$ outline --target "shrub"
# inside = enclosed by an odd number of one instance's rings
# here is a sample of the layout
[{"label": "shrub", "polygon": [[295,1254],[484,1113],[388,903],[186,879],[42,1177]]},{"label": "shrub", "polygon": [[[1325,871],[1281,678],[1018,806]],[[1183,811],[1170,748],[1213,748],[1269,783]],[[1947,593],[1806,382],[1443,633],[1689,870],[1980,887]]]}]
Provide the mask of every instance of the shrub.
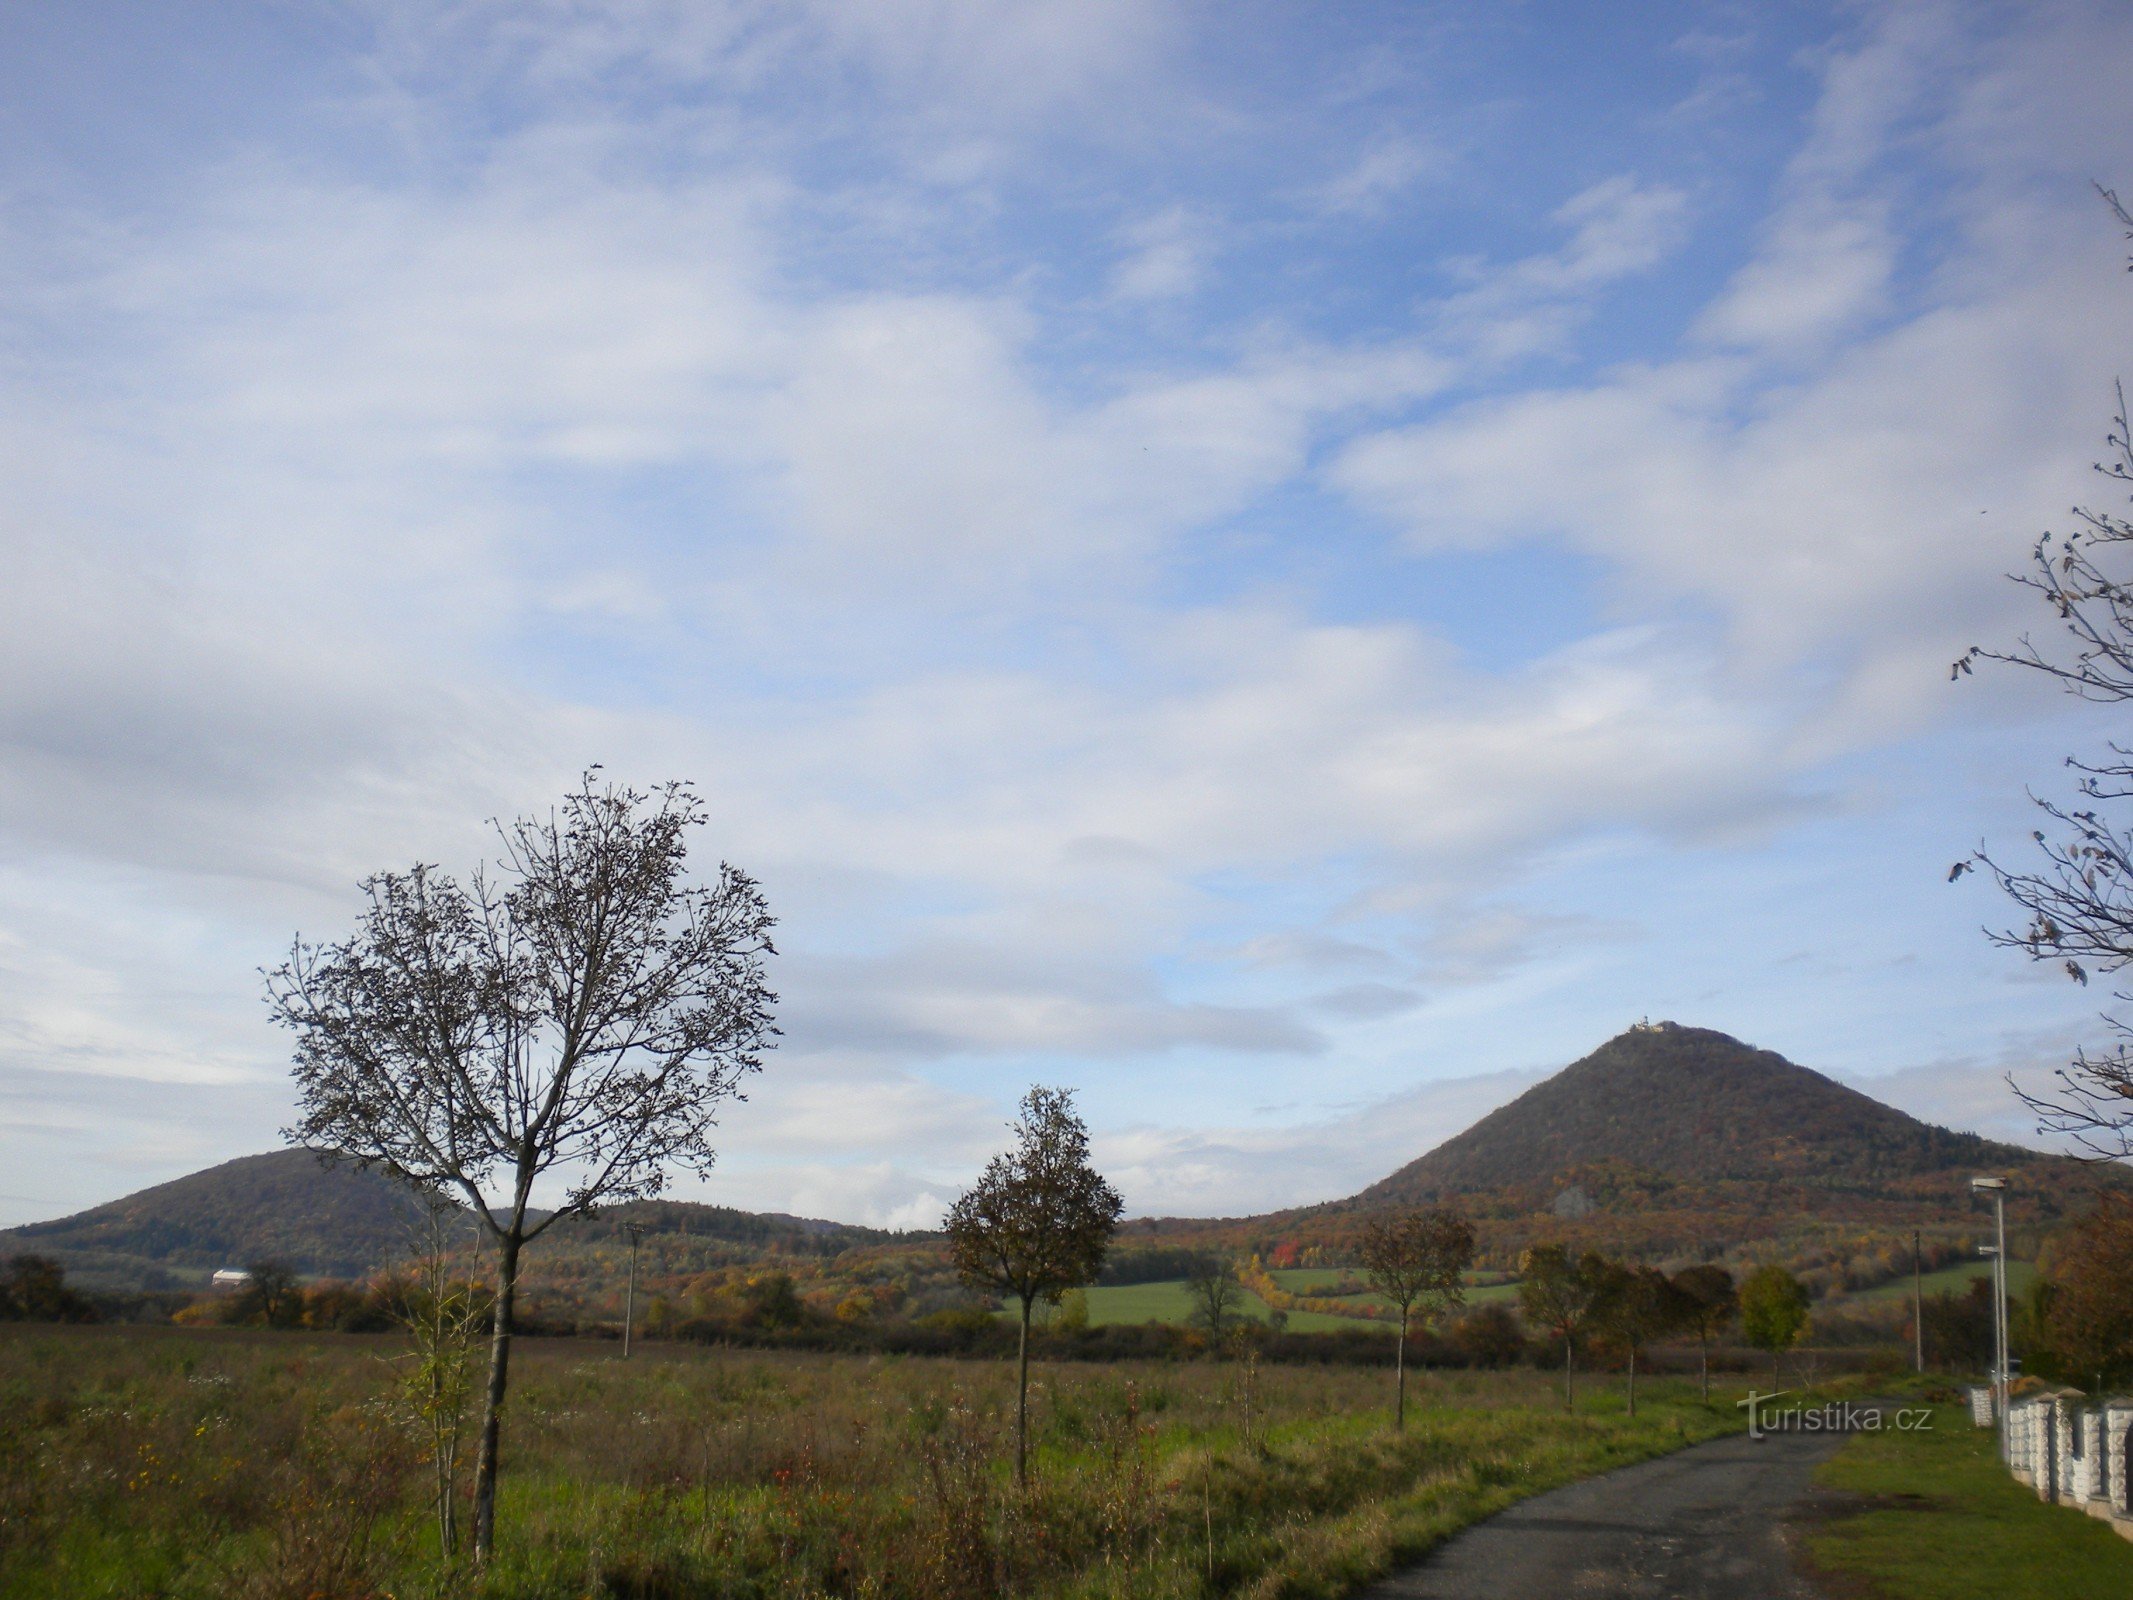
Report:
[{"label": "shrub", "polygon": [[0,1320],[42,1322],[83,1323],[97,1321],[95,1310],[82,1297],[66,1286],[64,1269],[56,1260],[36,1254],[22,1254],[9,1259],[0,1271]]}]

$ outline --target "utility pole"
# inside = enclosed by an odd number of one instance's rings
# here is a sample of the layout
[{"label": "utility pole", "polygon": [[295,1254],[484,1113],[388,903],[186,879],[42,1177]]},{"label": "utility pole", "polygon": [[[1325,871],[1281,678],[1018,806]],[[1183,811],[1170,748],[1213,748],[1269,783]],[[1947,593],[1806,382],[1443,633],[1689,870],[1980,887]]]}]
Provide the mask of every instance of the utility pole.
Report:
[{"label": "utility pole", "polygon": [[1924,1370],[1923,1345],[1921,1243],[1920,1230],[1914,1229],[1914,1370],[1922,1374]]},{"label": "utility pole", "polygon": [[630,1260],[626,1298],[622,1358],[628,1360],[630,1353],[634,1314],[634,1288],[637,1272],[638,1250],[644,1228],[641,1222],[632,1219],[624,1224],[630,1239]]},{"label": "utility pole", "polygon": [[2006,1296],[2007,1290],[2004,1203],[2005,1179],[1997,1177],[1977,1177],[1970,1180],[1973,1194],[1990,1194],[1995,1208],[1995,1246],[1981,1248],[1981,1253],[1989,1254],[1993,1261],[1995,1357],[1994,1394],[2001,1459],[2008,1460],[2009,1350],[2009,1340],[2006,1316]]}]

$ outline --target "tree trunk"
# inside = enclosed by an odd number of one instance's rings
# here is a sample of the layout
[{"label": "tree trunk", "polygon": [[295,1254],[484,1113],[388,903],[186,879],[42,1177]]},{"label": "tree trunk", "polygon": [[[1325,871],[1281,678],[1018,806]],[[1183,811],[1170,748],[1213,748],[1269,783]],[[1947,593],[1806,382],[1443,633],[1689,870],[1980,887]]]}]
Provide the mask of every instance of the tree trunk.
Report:
[{"label": "tree trunk", "polygon": [[1565,1349],[1565,1382],[1566,1412],[1574,1412],[1574,1339],[1566,1334]]},{"label": "tree trunk", "polygon": [[1027,1396],[1028,1350],[1032,1310],[1031,1298],[1023,1297],[1018,1348],[1018,1391],[1016,1429],[1016,1471],[1018,1486],[1027,1488]]},{"label": "tree trunk", "polygon": [[1633,1419],[1636,1414],[1636,1400],[1635,1391],[1637,1350],[1635,1344],[1631,1343],[1628,1350],[1627,1389],[1627,1415]]},{"label": "tree trunk", "polygon": [[1701,1395],[1702,1401],[1707,1405],[1709,1400],[1708,1335],[1699,1330]]},{"label": "tree trunk", "polygon": [[447,1360],[464,1360],[464,1352],[451,1347],[441,1289],[432,1295],[432,1318],[427,1330],[429,1349],[425,1352],[430,1374],[428,1404],[433,1460],[435,1501],[442,1559],[450,1563],[458,1554],[459,1540],[456,1494],[456,1462],[465,1401],[464,1393],[451,1387],[464,1379],[441,1364]]},{"label": "tree trunk", "polygon": [[1404,1411],[1405,1389],[1404,1356],[1407,1339],[1408,1312],[1406,1307],[1402,1305],[1396,1351],[1397,1396],[1396,1411],[1396,1431],[1404,1431]]},{"label": "tree trunk", "polygon": [[474,1516],[474,1554],[477,1564],[485,1564],[493,1552],[495,1528],[495,1504],[501,1417],[506,1391],[521,1238],[516,1226],[500,1238],[490,1364],[486,1388],[484,1415],[476,1469]]},{"label": "tree trunk", "polygon": [[456,1437],[437,1453],[438,1501],[440,1537],[443,1558],[448,1562],[457,1556],[460,1543],[456,1487],[456,1468],[458,1441]]}]

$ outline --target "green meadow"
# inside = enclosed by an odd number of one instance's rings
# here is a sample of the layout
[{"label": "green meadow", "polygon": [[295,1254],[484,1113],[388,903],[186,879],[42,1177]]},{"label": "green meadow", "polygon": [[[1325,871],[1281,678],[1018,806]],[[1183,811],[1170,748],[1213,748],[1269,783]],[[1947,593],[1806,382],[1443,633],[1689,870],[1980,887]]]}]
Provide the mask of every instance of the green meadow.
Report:
[{"label": "green meadow", "polygon": [[439,1559],[418,1430],[406,1412],[390,1338],[165,1328],[0,1329],[0,1596],[186,1600],[533,1600],[564,1596],[977,1600],[1007,1594],[1064,1600],[1341,1595],[1522,1496],[1738,1427],[1731,1392],[1700,1404],[1688,1382],[1645,1383],[1636,1420],[1623,1415],[1619,1384],[1594,1382],[1566,1417],[1551,1375],[1524,1370],[1414,1374],[1406,1432],[1390,1425],[1391,1374],[1381,1369],[1218,1360],[1040,1364],[1033,1374],[1031,1484],[1018,1490],[1011,1470],[1012,1366],[1006,1362],[645,1345],[625,1364],[612,1344],[532,1339],[520,1344],[505,1438],[498,1558],[484,1575]]},{"label": "green meadow", "polygon": [[1832,1593],[1904,1600],[2118,1600],[2133,1593],[2133,1544],[2075,1508],[2047,1505],[2010,1476],[1997,1459],[1993,1432],[1973,1426],[1963,1406],[1937,1405],[1926,1429],[1856,1434],[1817,1477],[1835,1496],[1807,1546]]},{"label": "green meadow", "polygon": [[[1938,1269],[1921,1275],[1919,1286],[1925,1295],[1966,1292],[1972,1282],[1989,1277],[1992,1268],[1989,1260],[1979,1259]],[[1909,1298],[1913,1292],[1913,1280],[1906,1275],[1847,1297],[1855,1300],[1873,1302]],[[2014,1297],[2024,1297],[2030,1292],[2036,1277],[2035,1263],[2011,1259],[2008,1270],[2009,1290]]]}]

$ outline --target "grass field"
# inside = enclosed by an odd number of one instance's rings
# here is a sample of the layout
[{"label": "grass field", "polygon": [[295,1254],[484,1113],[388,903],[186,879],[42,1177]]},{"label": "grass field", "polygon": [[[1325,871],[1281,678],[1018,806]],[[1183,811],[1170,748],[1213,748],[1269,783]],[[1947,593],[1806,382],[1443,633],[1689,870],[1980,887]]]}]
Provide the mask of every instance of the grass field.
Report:
[{"label": "grass field", "polygon": [[[1990,1276],[1992,1262],[1982,1259],[1942,1268],[1922,1275],[1919,1285],[1925,1295],[1965,1292],[1971,1282]],[[1914,1290],[1911,1277],[1905,1277],[1847,1296],[1855,1301],[1876,1302],[1909,1298]],[[2009,1291],[2013,1296],[2020,1297],[2028,1294],[2035,1280],[2035,1263],[2011,1259],[2008,1268]]]},{"label": "grass field", "polygon": [[223,1330],[0,1327],[0,1595],[242,1600],[716,1596],[928,1600],[1336,1596],[1523,1495],[1737,1427],[1732,1393],[1701,1406],[1686,1382],[1643,1385],[1638,1419],[1622,1416],[1618,1384],[1595,1384],[1566,1418],[1550,1376],[1531,1372],[1415,1374],[1407,1433],[1389,1429],[1390,1374],[1378,1369],[1256,1366],[1213,1361],[1040,1366],[1032,1389],[1032,1489],[1017,1493],[1009,1470],[1012,1381],[1008,1363],[784,1353],[648,1344],[626,1365],[611,1345],[531,1340],[520,1343],[507,1428],[498,1560],[480,1579],[437,1560],[420,1445],[396,1397],[390,1339]]},{"label": "grass field", "polygon": [[[1310,1295],[1343,1281],[1355,1281],[1360,1275],[1352,1269],[1304,1268],[1276,1270],[1269,1274],[1281,1288],[1295,1294]],[[1466,1304],[1473,1305],[1496,1301],[1516,1302],[1518,1290],[1515,1282],[1490,1282],[1467,1285],[1465,1289]],[[1360,1305],[1383,1305],[1382,1298],[1374,1293],[1366,1293],[1352,1297]],[[1291,1327],[1299,1326],[1292,1313]]]},{"label": "grass field", "polygon": [[[1183,1279],[1140,1284],[1086,1289],[1090,1325],[1154,1322],[1183,1325],[1190,1321],[1192,1307]],[[1359,1319],[1343,1318],[1316,1312],[1298,1311],[1288,1313],[1287,1328],[1300,1332],[1326,1331],[1357,1327]],[[1245,1291],[1241,1314],[1264,1322],[1269,1309],[1257,1295]]]},{"label": "grass field", "polygon": [[[1336,1284],[1361,1282],[1363,1276],[1357,1267],[1279,1267],[1266,1276],[1294,1295],[1313,1295]],[[1517,1294],[1518,1286],[1500,1274],[1469,1274],[1468,1299],[1487,1293],[1507,1290]]]},{"label": "grass field", "polygon": [[[1133,1324],[1151,1321],[1182,1326],[1191,1320],[1192,1305],[1183,1279],[1119,1286],[1102,1286],[1086,1289],[1090,1325]],[[1354,1274],[1335,1269],[1287,1269],[1269,1274],[1282,1288],[1296,1294],[1310,1294]],[[1296,1332],[1335,1331],[1369,1325],[1367,1319],[1306,1310],[1289,1311],[1286,1326]],[[1493,1284],[1466,1288],[1467,1304],[1516,1299],[1516,1284]],[[1241,1314],[1264,1322],[1270,1310],[1256,1293],[1244,1292]],[[1350,1297],[1358,1307],[1383,1304],[1378,1295],[1367,1294]]]},{"label": "grass field", "polygon": [[1857,1592],[1891,1600],[2122,1600],[2133,1593],[2133,1544],[2075,1509],[2044,1505],[1997,1462],[1992,1431],[1976,1428],[1958,1406],[1940,1406],[1924,1431],[1857,1434],[1819,1474],[1824,1485],[1861,1498],[1858,1510],[1829,1522],[1807,1540],[1815,1563],[1854,1585],[1837,1592]]}]

